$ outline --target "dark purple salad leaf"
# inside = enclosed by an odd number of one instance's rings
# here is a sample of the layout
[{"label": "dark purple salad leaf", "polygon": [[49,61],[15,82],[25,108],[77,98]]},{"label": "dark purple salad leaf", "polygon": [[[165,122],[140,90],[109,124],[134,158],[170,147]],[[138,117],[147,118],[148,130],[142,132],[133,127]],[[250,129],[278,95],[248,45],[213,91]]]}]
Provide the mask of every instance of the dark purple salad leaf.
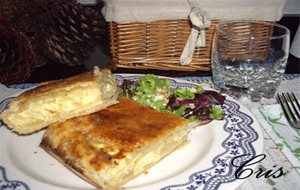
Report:
[{"label": "dark purple salad leaf", "polygon": [[212,119],[210,117],[210,112],[211,112],[209,108],[210,107],[203,107],[199,109],[198,109],[196,113],[195,114],[196,117],[200,120],[208,120]]},{"label": "dark purple salad leaf", "polygon": [[201,104],[201,105],[205,106],[209,106],[210,104],[210,102],[208,98],[202,93],[203,94],[196,94],[195,98],[194,99],[194,103],[197,105]]},{"label": "dark purple salad leaf", "polygon": [[174,110],[179,109],[181,106],[178,101],[178,100],[175,95],[171,95],[169,98],[169,100],[166,106],[168,108],[166,109]]},{"label": "dark purple salad leaf", "polygon": [[219,104],[219,105],[223,105],[226,98],[226,97],[222,95],[216,91],[206,90],[208,91],[205,91],[201,94],[204,95],[209,95],[215,98]]},{"label": "dark purple salad leaf", "polygon": [[190,106],[188,105],[193,104],[195,103],[195,99],[191,99],[179,100],[176,96],[172,95],[169,99],[169,100],[166,107],[169,109],[174,110],[175,110],[181,107],[182,106]]},{"label": "dark purple salad leaf", "polygon": [[204,107],[200,105],[199,106],[193,109],[190,108],[186,109],[186,113],[182,116],[185,118],[190,118],[191,116],[195,116],[197,119],[202,120],[211,120],[210,115],[210,108],[208,107]]}]

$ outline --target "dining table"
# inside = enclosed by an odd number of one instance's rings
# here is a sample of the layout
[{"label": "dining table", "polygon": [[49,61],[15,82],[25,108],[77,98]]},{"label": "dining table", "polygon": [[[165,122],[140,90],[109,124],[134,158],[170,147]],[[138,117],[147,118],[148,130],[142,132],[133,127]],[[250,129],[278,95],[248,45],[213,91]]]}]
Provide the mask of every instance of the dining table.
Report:
[{"label": "dining table", "polygon": [[[260,189],[267,190],[296,190],[300,189],[300,131],[291,127],[284,116],[281,108],[275,98],[267,99],[263,98],[258,102],[252,102],[248,97],[243,97],[239,98],[235,98],[235,101],[244,106],[254,117],[258,121],[262,136],[263,149],[262,152],[252,158],[248,163],[256,166],[251,169],[243,171],[243,179],[233,179],[236,180],[240,180],[243,182],[235,189],[240,190],[256,190]],[[6,85],[0,84],[0,110],[3,111],[8,104],[10,97],[36,86],[39,83],[21,83],[19,84]],[[294,92],[298,98],[298,102],[300,99],[300,74],[285,74],[278,88],[276,93],[289,92]],[[213,88],[213,84],[211,76],[174,76],[173,78],[183,81],[187,81],[196,84],[204,84],[212,88]],[[6,189],[2,183],[6,181],[19,180],[17,177],[10,174],[10,168],[5,166],[5,163],[0,163],[0,190]],[[185,188],[177,188],[180,189],[203,189],[200,187],[194,186],[190,186]],[[221,185],[214,189],[226,189]],[[17,185],[16,187],[12,187],[9,189],[18,189]],[[4,153],[0,151],[0,158]],[[28,189],[33,189],[28,184]],[[6,128],[2,126],[0,130]]]}]

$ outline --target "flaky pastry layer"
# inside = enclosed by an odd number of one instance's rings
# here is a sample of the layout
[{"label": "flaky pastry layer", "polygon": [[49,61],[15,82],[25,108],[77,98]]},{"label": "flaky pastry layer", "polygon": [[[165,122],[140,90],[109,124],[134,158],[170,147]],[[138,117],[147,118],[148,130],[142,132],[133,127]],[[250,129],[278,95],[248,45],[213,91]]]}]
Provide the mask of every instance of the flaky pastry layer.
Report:
[{"label": "flaky pastry layer", "polygon": [[118,103],[116,99],[118,95],[117,84],[109,70],[106,69],[102,70],[95,69],[95,72],[89,72],[76,76],[65,79],[44,83],[37,87],[23,93],[12,101],[9,106],[0,116],[0,117],[9,128],[20,134],[29,134],[39,130],[53,123],[63,121],[70,118],[91,113],[105,108],[113,104]]},{"label": "flaky pastry layer", "polygon": [[105,189],[118,189],[129,180],[139,175],[158,162],[173,151],[187,142],[187,135],[190,130],[187,120],[165,113],[159,112],[149,107],[144,106],[132,100],[124,98],[119,98],[119,103],[109,107],[106,109],[89,115],[73,118],[61,123],[54,124],[49,127],[43,137],[41,144],[43,148],[73,171],[85,179],[98,187]]}]

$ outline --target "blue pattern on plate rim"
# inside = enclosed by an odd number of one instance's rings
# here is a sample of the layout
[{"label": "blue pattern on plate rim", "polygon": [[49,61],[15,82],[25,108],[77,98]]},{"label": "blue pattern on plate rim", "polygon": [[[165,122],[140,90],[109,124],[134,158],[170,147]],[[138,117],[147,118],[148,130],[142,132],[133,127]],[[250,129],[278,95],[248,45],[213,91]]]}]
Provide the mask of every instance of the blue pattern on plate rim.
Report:
[{"label": "blue pattern on plate rim", "polygon": [[8,86],[9,88],[18,89],[27,89],[38,85],[38,83],[24,83],[20,84],[13,84]]},{"label": "blue pattern on plate rim", "polygon": [[[225,111],[225,123],[223,127],[228,134],[228,137],[222,142],[223,152],[215,157],[212,161],[211,166],[207,169],[191,174],[187,180],[187,182],[183,184],[174,184],[163,188],[160,190],[194,190],[198,189],[215,190],[219,188],[221,184],[231,182],[236,180],[234,174],[236,170],[230,163],[233,158],[237,156],[244,155],[244,156],[237,159],[235,164],[239,165],[250,158],[256,155],[256,152],[252,144],[252,143],[258,139],[258,133],[252,128],[253,120],[250,116],[240,111],[239,112],[240,106],[234,102],[226,100],[223,108]],[[18,181],[11,181],[7,180],[4,167],[0,166],[0,190],[6,190],[10,184],[9,189],[16,190],[29,190],[28,184]],[[125,79],[136,81],[143,75],[114,75],[119,85]],[[171,88],[186,87],[194,87],[197,85],[187,82],[178,82],[172,79],[169,79],[171,83]],[[5,109],[12,98],[8,98],[0,102],[0,113]],[[33,85],[29,85],[30,88]]]},{"label": "blue pattern on plate rim", "polygon": [[11,181],[7,179],[6,175],[5,168],[4,169],[1,165],[0,167],[0,190],[30,190],[29,186],[25,183],[18,181]]}]

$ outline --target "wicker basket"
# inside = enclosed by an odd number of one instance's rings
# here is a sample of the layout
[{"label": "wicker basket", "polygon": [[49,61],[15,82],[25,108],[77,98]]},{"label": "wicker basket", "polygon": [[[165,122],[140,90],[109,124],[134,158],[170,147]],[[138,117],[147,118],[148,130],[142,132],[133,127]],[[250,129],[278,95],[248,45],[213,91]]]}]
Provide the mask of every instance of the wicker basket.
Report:
[{"label": "wicker basket", "polygon": [[211,71],[211,51],[213,34],[218,21],[212,21],[211,27],[206,30],[206,48],[196,48],[193,59],[190,65],[186,66],[181,66],[179,63],[179,59],[191,31],[191,24],[189,20],[164,20],[162,21],[158,21],[146,23],[128,23],[122,24],[114,22],[109,22],[110,38],[110,48],[112,59],[112,66],[115,68],[148,69],[168,70],[191,71],[201,70],[202,71]]},{"label": "wicker basket", "polygon": [[[211,25],[206,31],[206,47],[196,47],[191,64],[182,67],[179,63],[179,59],[182,53],[184,47],[190,34],[191,28],[191,23],[187,20],[166,20],[147,23],[134,23],[120,24],[113,22],[109,22],[110,36],[110,47],[112,59],[112,68],[119,68],[144,69],[172,70],[183,71],[211,71],[211,55],[213,35],[218,21],[212,21]],[[256,40],[254,44],[249,45],[248,42],[250,33],[255,35],[264,36],[270,36],[272,32],[272,28],[269,26],[258,24],[254,25],[244,24],[243,23],[236,26],[232,26],[232,32],[239,34],[235,36],[234,48],[231,44],[229,50],[227,45],[223,48],[227,56],[231,57],[234,55],[243,59],[246,57],[253,59],[264,59],[268,50],[269,43],[266,38]],[[227,51],[234,49],[236,50],[232,53]]]}]

